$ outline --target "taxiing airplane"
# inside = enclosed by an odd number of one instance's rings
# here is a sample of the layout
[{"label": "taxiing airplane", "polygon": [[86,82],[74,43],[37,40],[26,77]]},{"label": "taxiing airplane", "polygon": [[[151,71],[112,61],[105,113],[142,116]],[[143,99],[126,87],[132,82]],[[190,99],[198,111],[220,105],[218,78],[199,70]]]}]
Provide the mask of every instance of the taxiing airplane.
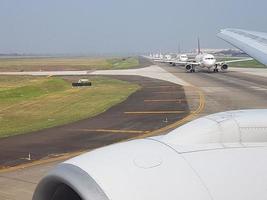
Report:
[{"label": "taxiing airplane", "polygon": [[252,58],[247,58],[235,60],[223,61],[216,61],[216,59],[214,55],[205,53],[202,53],[200,49],[200,43],[198,38],[198,53],[193,61],[187,62],[189,61],[184,62],[180,61],[176,63],[179,64],[184,64],[187,72],[195,72],[196,67],[206,68],[210,71],[212,70],[215,72],[219,72],[219,68],[222,71],[224,71],[228,69],[228,65],[229,63],[238,62],[244,61],[253,60]]}]

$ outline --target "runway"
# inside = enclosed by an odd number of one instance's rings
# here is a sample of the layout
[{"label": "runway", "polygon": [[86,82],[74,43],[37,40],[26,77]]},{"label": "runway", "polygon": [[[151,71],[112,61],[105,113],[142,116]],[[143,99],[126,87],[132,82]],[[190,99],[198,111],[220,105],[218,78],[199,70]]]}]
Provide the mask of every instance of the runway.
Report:
[{"label": "runway", "polygon": [[[142,100],[145,106],[140,109],[129,109],[125,111],[125,115],[134,115],[134,117],[162,115],[157,119],[162,122],[155,128],[159,129],[164,127],[164,121],[161,117],[165,115],[172,116],[180,115],[172,120],[174,126],[178,126],[187,121],[193,120],[192,113],[196,112],[197,116],[200,116],[227,110],[244,109],[267,108],[267,79],[265,76],[267,70],[262,69],[260,73],[257,69],[253,70],[251,69],[247,70],[231,69],[227,72],[223,73],[210,73],[203,71],[196,73],[186,73],[183,67],[173,67],[166,64],[159,64],[159,68],[168,72],[173,76],[167,76],[173,80],[176,76],[178,81],[186,83],[180,90],[177,90],[178,86],[164,82],[156,85],[152,84],[145,86],[151,92],[147,95],[143,94],[138,96],[146,96]],[[21,200],[30,199],[34,187],[38,181],[44,174],[48,170],[59,161],[28,167],[24,169],[13,171],[0,173],[0,199],[4,198],[12,200],[19,196]],[[141,121],[135,125],[131,124],[131,119],[124,127],[126,135],[133,134],[137,137],[144,134],[149,135],[145,131],[150,130],[155,124],[152,123],[151,127],[146,129],[144,127],[137,129],[144,121]],[[92,130],[86,129],[87,133],[92,131],[102,134],[106,131],[111,132],[108,137],[111,137],[111,133],[121,135],[120,130],[114,126],[112,129],[109,127],[97,127]],[[154,109],[147,109],[146,104],[156,105],[163,102],[160,112]],[[184,101],[183,106],[178,109],[169,109],[174,107],[170,105],[178,105]],[[186,110],[186,113],[181,113],[183,108]],[[97,140],[102,141],[101,137],[98,137]],[[130,103],[127,107],[131,108]],[[192,116],[187,118],[188,114]],[[145,73],[149,73],[149,70]],[[151,96],[152,94],[157,96]]]},{"label": "runway", "polygon": [[[251,69],[247,70],[241,70],[231,69],[227,72],[211,73],[204,70],[196,73],[186,73],[183,67],[173,67],[166,65],[159,65],[164,69],[176,76],[189,83],[192,84],[203,92],[205,96],[205,108],[201,114],[201,115],[205,115],[218,112],[230,110],[243,109],[250,109],[267,108],[267,79],[265,76],[267,69],[261,69],[262,73],[258,73],[258,69],[255,69],[257,75],[250,74],[255,72]],[[184,87],[186,96],[190,98],[190,91],[187,90],[187,87]],[[192,105],[192,99],[188,98],[187,99],[189,107]]]}]

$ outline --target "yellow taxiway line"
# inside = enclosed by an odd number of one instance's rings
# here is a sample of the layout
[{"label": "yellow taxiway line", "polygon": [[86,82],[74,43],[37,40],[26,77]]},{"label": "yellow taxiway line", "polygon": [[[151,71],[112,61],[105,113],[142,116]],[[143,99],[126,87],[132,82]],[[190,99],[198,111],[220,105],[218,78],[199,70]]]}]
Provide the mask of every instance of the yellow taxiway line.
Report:
[{"label": "yellow taxiway line", "polygon": [[128,111],[130,112],[124,112],[124,114],[180,114],[186,112],[184,111],[132,111],[134,112]]},{"label": "yellow taxiway line", "polygon": [[180,92],[174,91],[165,91],[163,92],[157,91],[152,93],[163,94],[169,94],[178,93]]},{"label": "yellow taxiway line", "polygon": [[144,102],[177,102],[188,101],[185,99],[146,99],[148,100],[144,100]]},{"label": "yellow taxiway line", "polygon": [[79,155],[88,151],[79,151],[77,152],[67,153],[59,155],[55,157],[47,158],[42,159],[33,161],[28,163],[23,164],[16,166],[10,167],[6,167],[0,168],[0,173],[16,171],[17,170],[21,170],[27,168],[36,166],[46,164],[55,162],[60,161],[66,160]]},{"label": "yellow taxiway line", "polygon": [[140,139],[153,136],[159,135],[166,132],[174,129],[193,119],[200,113],[204,110],[205,106],[205,96],[202,90],[194,86],[188,86],[188,88],[193,90],[197,92],[199,96],[199,104],[196,110],[189,112],[191,113],[182,119],[175,122],[174,123],[164,127],[148,133],[129,139],[128,140],[136,139]]},{"label": "yellow taxiway line", "polygon": [[[204,110],[205,106],[205,97],[203,92],[198,88],[194,86],[190,86],[190,88],[197,92],[199,96],[199,104],[198,108],[194,111],[190,112],[190,114],[183,118],[184,119],[179,120],[174,123],[167,126],[154,131],[149,132],[147,131],[143,134],[139,136],[123,140],[126,141],[136,139],[140,139],[142,138],[154,136],[164,133],[177,127],[195,118],[197,114],[198,114]],[[28,163],[12,167],[0,168],[0,173],[14,171],[36,166],[50,163],[60,161],[66,160],[79,155],[83,153],[88,152],[88,150],[86,151],[74,152],[70,153],[62,154],[59,156],[51,158],[46,158]]]},{"label": "yellow taxiway line", "polygon": [[88,132],[104,132],[119,133],[129,133],[138,134],[142,134],[150,132],[151,131],[147,131],[133,130],[127,130],[119,129],[121,130],[115,129],[79,129],[77,130]]},{"label": "yellow taxiway line", "polygon": [[172,85],[164,85],[160,86],[149,86],[144,88],[149,88],[153,89],[154,88],[176,88],[180,86],[176,85],[178,86]]}]

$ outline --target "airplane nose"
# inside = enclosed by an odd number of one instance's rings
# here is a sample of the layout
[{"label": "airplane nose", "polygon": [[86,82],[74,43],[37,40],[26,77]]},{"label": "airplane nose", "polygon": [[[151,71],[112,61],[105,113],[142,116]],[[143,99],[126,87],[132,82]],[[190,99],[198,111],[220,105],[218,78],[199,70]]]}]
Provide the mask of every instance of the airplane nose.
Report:
[{"label": "airplane nose", "polygon": [[206,61],[205,65],[208,67],[211,67],[215,65],[215,61]]},{"label": "airplane nose", "polygon": [[213,60],[212,60],[208,62],[209,67],[210,66],[214,66],[215,65],[215,61]]}]

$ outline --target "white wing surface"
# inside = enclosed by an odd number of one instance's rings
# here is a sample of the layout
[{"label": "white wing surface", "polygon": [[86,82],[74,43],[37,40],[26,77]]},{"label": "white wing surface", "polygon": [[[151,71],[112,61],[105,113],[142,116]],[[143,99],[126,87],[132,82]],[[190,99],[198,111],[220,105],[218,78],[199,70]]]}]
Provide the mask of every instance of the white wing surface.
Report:
[{"label": "white wing surface", "polygon": [[216,35],[222,39],[226,41],[236,47],[240,49],[263,64],[267,66],[267,33],[260,32],[250,31],[239,29],[223,29]]}]

